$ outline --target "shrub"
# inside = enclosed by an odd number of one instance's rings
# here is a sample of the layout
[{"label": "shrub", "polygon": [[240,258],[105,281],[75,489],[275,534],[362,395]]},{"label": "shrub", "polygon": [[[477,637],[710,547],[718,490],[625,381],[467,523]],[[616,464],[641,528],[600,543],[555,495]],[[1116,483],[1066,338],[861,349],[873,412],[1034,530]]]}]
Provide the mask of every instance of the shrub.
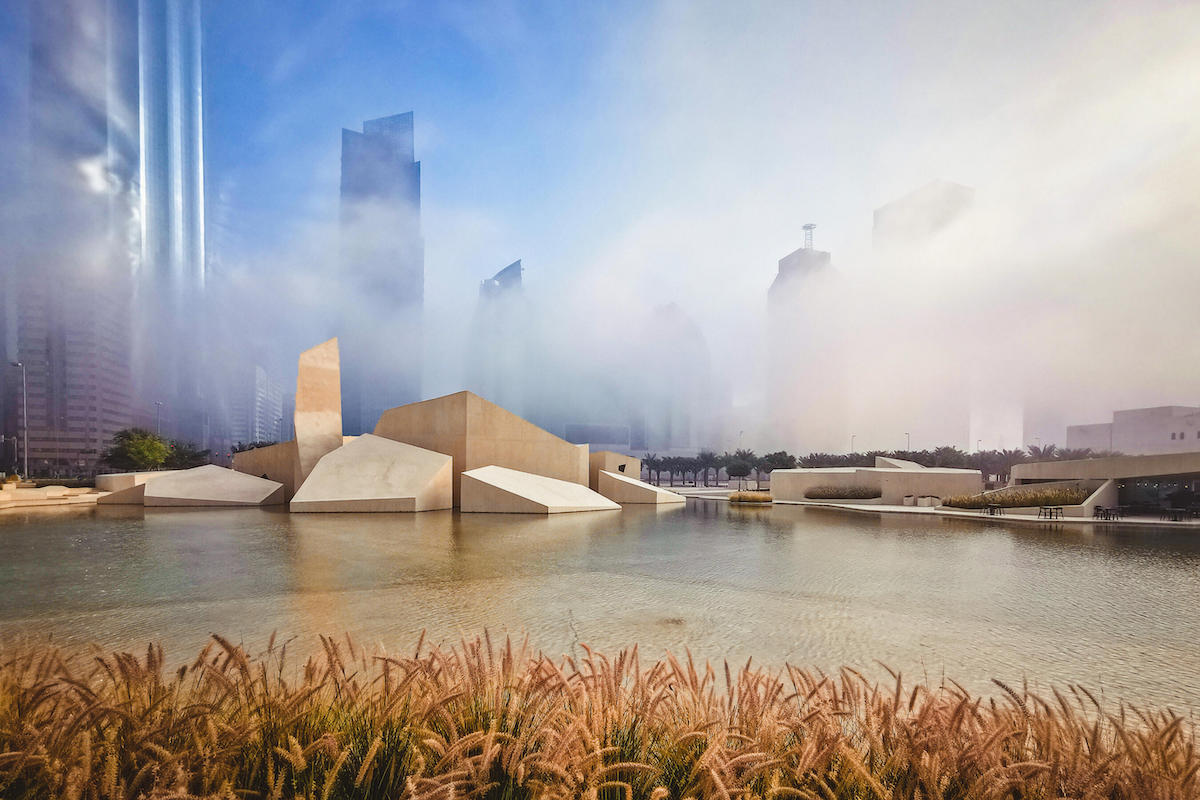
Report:
[{"label": "shrub", "polygon": [[943,506],[967,509],[979,509],[992,505],[1008,508],[1022,507],[1058,506],[1077,505],[1083,503],[1092,492],[1077,486],[1039,488],[1035,486],[1027,486],[999,490],[991,493],[950,497],[944,500]]},{"label": "shrub", "polygon": [[771,494],[767,492],[753,491],[738,491],[730,494],[728,499],[732,502],[745,503],[771,503],[773,499]]},{"label": "shrub", "polygon": [[805,499],[839,500],[844,499],[876,499],[882,496],[881,490],[869,487],[821,486],[808,488],[805,493]]},{"label": "shrub", "polygon": [[495,647],[485,637],[447,649],[422,645],[404,654],[369,653],[350,642],[322,638],[323,652],[297,668],[276,645],[257,658],[219,636],[189,665],[170,670],[160,649],[151,645],[144,657],[42,646],[0,651],[0,798],[170,798],[467,798],[787,798],[1193,798],[1200,797],[1200,758],[1194,721],[1167,710],[1115,708],[1076,686],[1047,698],[997,682],[993,698],[974,696],[949,679],[933,685],[875,684],[853,668],[827,673],[785,665],[779,669],[719,667],[673,657],[642,664],[636,648],[610,656],[588,650],[584,658],[549,659],[526,644]]}]

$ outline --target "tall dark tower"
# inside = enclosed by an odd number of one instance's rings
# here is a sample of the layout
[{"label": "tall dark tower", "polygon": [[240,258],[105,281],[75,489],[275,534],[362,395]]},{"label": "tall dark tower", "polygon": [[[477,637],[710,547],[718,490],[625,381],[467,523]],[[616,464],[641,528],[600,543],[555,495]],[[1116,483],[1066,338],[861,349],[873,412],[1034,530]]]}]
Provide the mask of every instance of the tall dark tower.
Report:
[{"label": "tall dark tower", "polygon": [[409,112],[364,122],[362,133],[343,129],[341,167],[341,247],[343,299],[337,333],[342,338],[343,422],[346,435],[371,432],[383,410],[421,399],[421,368],[424,253],[420,214],[420,162],[414,160],[413,113]]}]

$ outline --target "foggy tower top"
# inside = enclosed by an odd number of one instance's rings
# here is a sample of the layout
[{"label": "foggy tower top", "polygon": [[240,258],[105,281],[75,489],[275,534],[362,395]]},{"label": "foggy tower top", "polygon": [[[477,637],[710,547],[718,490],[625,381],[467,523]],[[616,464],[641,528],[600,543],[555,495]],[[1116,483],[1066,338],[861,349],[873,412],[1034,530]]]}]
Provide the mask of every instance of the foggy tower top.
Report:
[{"label": "foggy tower top", "polygon": [[372,430],[380,414],[386,409],[421,399],[421,365],[424,253],[421,220],[420,162],[415,160],[413,112],[364,121],[362,132],[342,130],[341,177],[341,300],[335,333],[344,341],[343,376],[343,418],[345,434],[354,435]]}]

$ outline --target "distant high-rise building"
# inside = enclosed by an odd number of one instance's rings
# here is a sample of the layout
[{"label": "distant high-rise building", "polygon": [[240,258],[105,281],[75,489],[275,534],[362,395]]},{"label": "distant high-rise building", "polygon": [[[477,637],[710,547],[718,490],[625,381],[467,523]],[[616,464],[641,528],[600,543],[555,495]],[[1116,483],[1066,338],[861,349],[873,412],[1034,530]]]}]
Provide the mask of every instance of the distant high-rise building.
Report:
[{"label": "distant high-rise building", "polygon": [[256,365],[247,365],[236,379],[235,392],[230,401],[229,437],[233,442],[245,444],[268,441],[284,441],[285,427],[290,430],[290,426],[284,426],[284,393],[281,385],[270,377],[263,367]]},{"label": "distant high-rise building", "polygon": [[[204,414],[198,401],[196,362],[203,283],[203,215],[199,0],[68,0],[52,3],[29,1],[12,5],[16,41],[5,68],[19,78],[17,96],[1,98],[7,118],[5,149],[14,165],[0,176],[14,214],[4,217],[3,316],[5,359],[23,363],[28,379],[29,454],[31,471],[62,474],[92,471],[114,432],[135,422],[150,428],[160,401],[163,433],[203,443]],[[2,421],[6,437],[24,430],[23,411],[13,406],[19,372],[6,368]]]},{"label": "distant high-rise building", "polygon": [[768,291],[768,323],[767,418],[769,427],[763,436],[768,445],[802,453],[818,451],[841,452],[848,437],[845,428],[845,390],[841,362],[833,353],[838,336],[829,329],[830,317],[824,313],[833,276],[830,252],[815,250],[811,245],[811,228],[806,227],[806,245],[779,259],[777,274]]},{"label": "distant high-rise building", "polygon": [[337,333],[343,341],[343,418],[345,434],[353,435],[372,431],[384,409],[421,400],[422,322],[424,279],[424,249],[421,228],[420,162],[414,160],[414,124],[412,112],[366,121],[361,132],[343,129],[341,163],[341,253],[344,290]]},{"label": "distant high-rise building", "polygon": [[927,245],[932,237],[947,228],[964,214],[974,203],[974,189],[945,180],[936,180],[903,197],[876,209],[873,216],[873,246],[878,249],[900,248]]},{"label": "distant high-rise building", "polygon": [[162,429],[175,437],[198,443],[208,440],[207,411],[202,379],[206,281],[204,197],[201,0],[142,0],[138,5],[138,75],[140,90],[138,125],[141,137],[141,257],[135,283],[135,379],[139,415],[147,416],[158,401],[162,403]]},{"label": "distant high-rise building", "polygon": [[[5,178],[5,193],[11,192],[3,246],[6,410],[4,417],[6,439],[23,437],[27,415],[30,471],[40,474],[78,474],[92,471],[114,432],[130,423],[131,396],[129,295],[139,247],[138,21],[136,5],[98,0],[73,0],[61,3],[14,3],[11,9],[21,35],[5,67],[24,78],[18,97],[7,98],[9,146],[5,157],[19,163]],[[9,359],[23,364],[28,384],[28,408],[20,401],[20,370],[8,367]]]},{"label": "distant high-rise building", "polygon": [[529,309],[523,292],[521,260],[516,260],[491,277],[481,282],[478,303],[472,323],[467,350],[466,386],[469,390],[519,415],[526,413],[524,400],[528,351],[525,333],[529,326]]}]

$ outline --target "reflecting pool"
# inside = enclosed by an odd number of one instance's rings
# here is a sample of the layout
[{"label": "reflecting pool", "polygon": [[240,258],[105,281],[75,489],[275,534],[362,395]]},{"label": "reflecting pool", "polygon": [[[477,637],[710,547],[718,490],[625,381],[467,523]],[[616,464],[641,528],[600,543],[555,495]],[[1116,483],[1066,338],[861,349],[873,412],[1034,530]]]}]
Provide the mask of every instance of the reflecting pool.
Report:
[{"label": "reflecting pool", "polygon": [[318,633],[344,633],[393,651],[410,649],[422,629],[446,644],[482,632],[524,634],[548,653],[578,652],[581,644],[611,650],[637,642],[645,656],[689,648],[697,657],[835,668],[846,663],[882,676],[878,661],[934,683],[948,676],[976,690],[989,690],[991,678],[1037,685],[1079,683],[1113,698],[1200,711],[1200,534],[1180,530],[1012,523],[856,513],[790,506],[743,509],[715,500],[689,499],[685,506],[549,516],[468,514],[290,515],[278,510],[180,510],[109,507],[0,512],[0,640],[37,639],[142,649],[148,640],[162,640],[170,657],[188,658],[214,631],[259,649],[273,630],[297,640],[293,648],[316,651]]}]

